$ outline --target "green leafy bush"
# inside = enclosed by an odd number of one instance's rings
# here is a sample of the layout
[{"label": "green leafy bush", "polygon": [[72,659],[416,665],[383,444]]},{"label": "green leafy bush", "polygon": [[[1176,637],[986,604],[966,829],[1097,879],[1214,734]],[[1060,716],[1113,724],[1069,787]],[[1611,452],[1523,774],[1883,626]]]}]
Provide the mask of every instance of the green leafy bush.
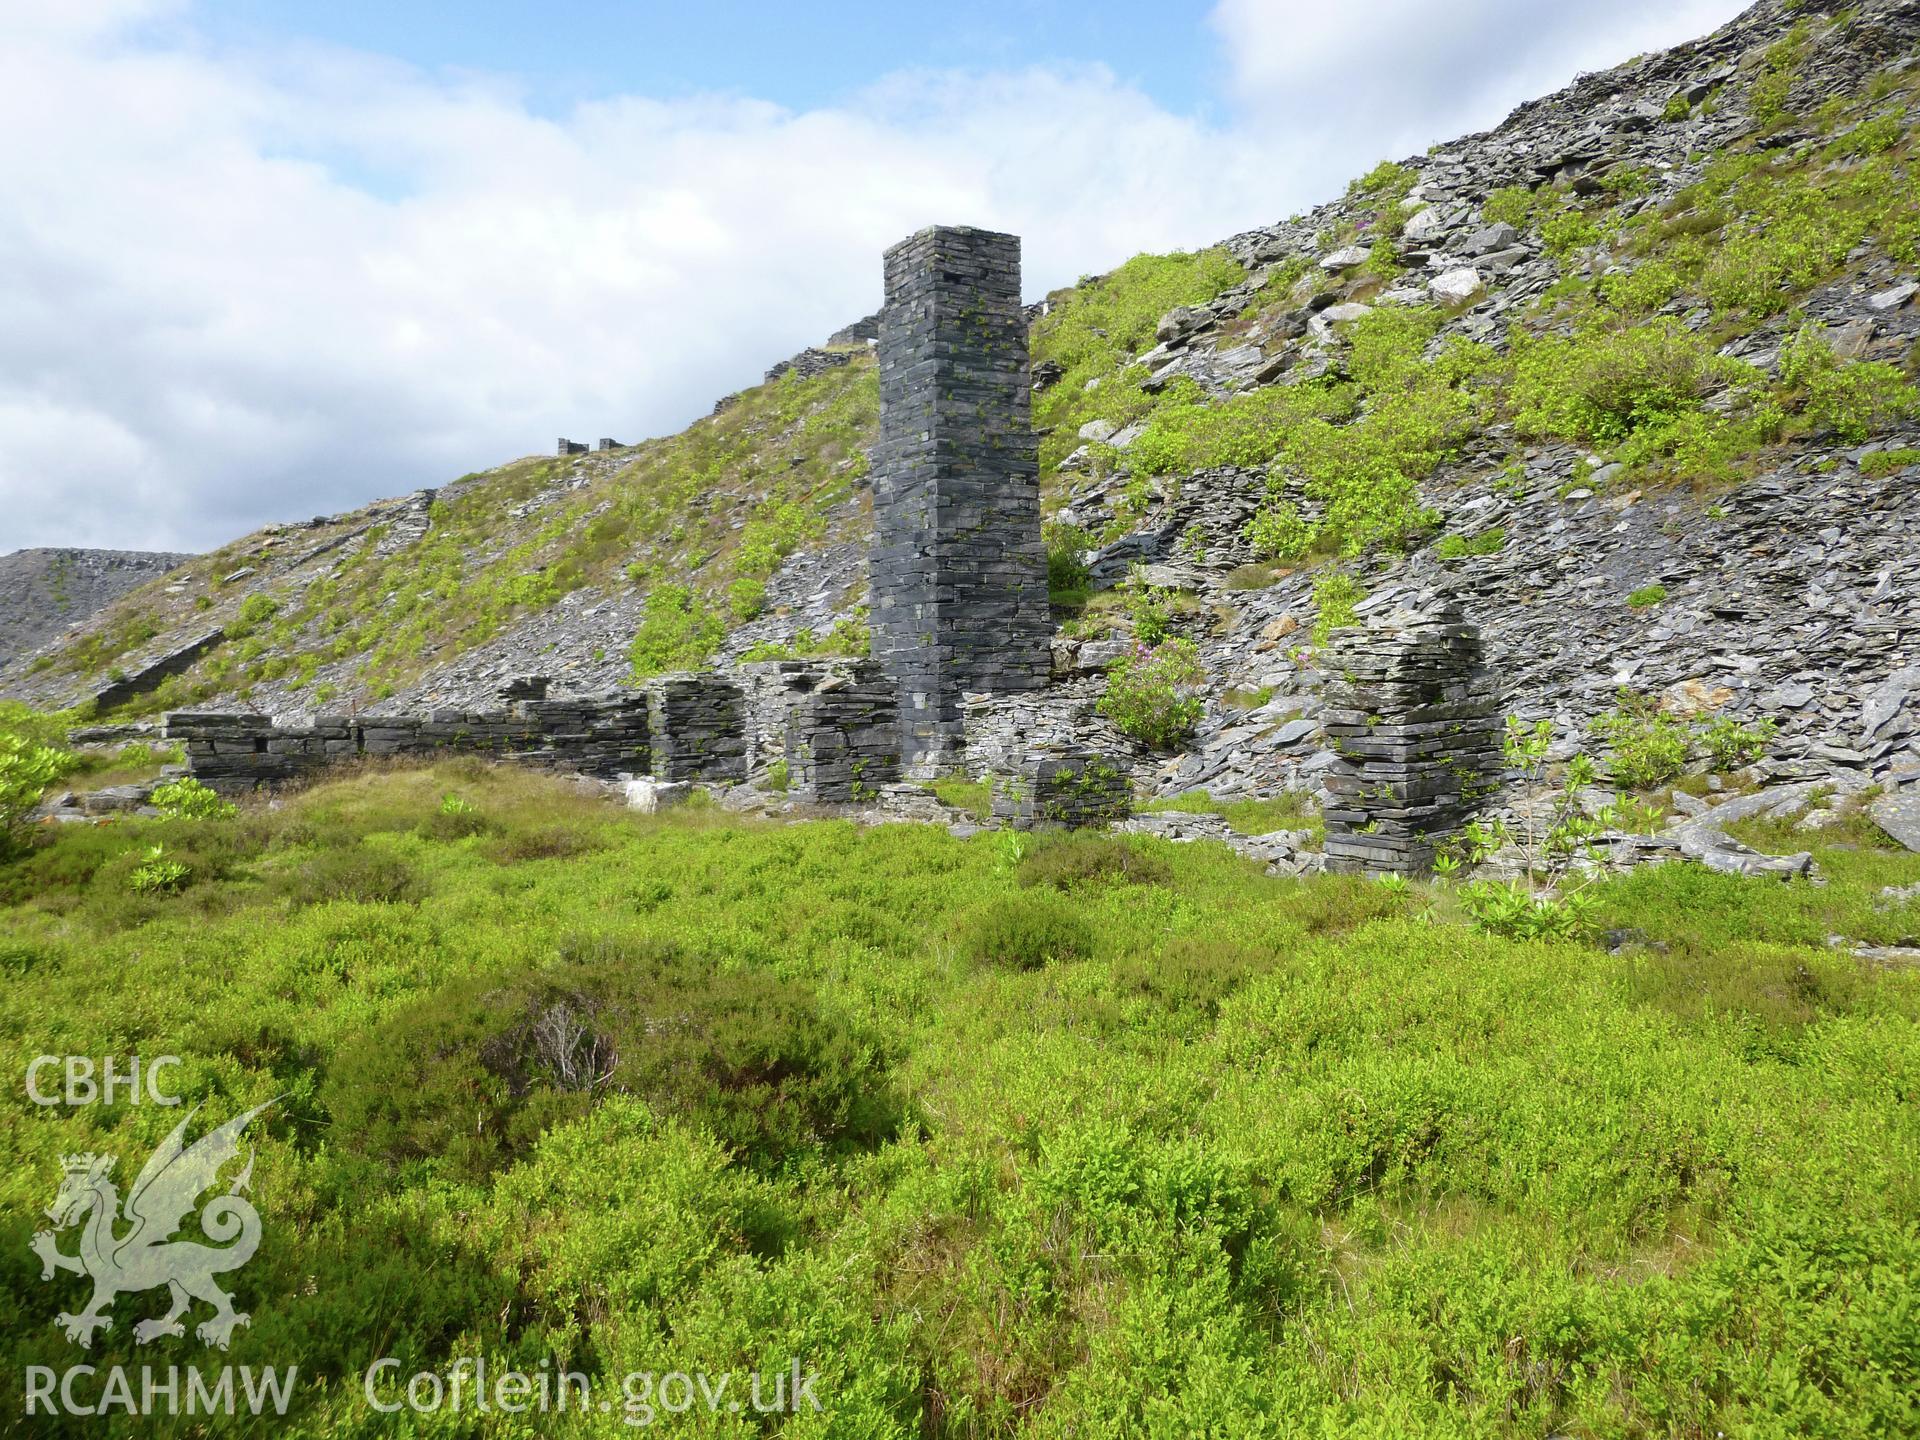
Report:
[{"label": "green leafy bush", "polygon": [[1096,708],[1124,734],[1155,749],[1170,749],[1192,733],[1204,712],[1204,699],[1196,690],[1207,678],[1192,641],[1174,637],[1154,647],[1136,645],[1132,653],[1116,662],[1110,671],[1104,693]]},{"label": "green leafy bush", "polygon": [[1383,161],[1349,184],[1349,195],[1390,200],[1397,200],[1405,195],[1418,180],[1417,171],[1393,161]]},{"label": "green leafy bush", "polygon": [[1563,896],[1530,889],[1522,883],[1480,880],[1459,887],[1458,900],[1477,926],[1488,933],[1510,939],[1570,941],[1582,938],[1592,931],[1592,898],[1584,893]]},{"label": "green leafy bush", "polygon": [[1134,637],[1140,645],[1151,648],[1163,642],[1169,636],[1175,593],[1170,588],[1149,584],[1144,565],[1136,564],[1130,568],[1127,581],[1122,591],[1122,599],[1133,626]]},{"label": "green leafy bush", "polygon": [[1778,728],[1776,722],[1766,717],[1750,725],[1726,716],[1717,716],[1700,728],[1698,737],[1715,771],[1729,771],[1754,762],[1763,757]]},{"label": "green leafy bush", "polygon": [[1536,198],[1532,190],[1524,186],[1499,187],[1491,192],[1482,206],[1482,216],[1488,224],[1507,223],[1524,230],[1529,226],[1535,210]]},{"label": "green leafy bush", "polygon": [[1433,552],[1436,558],[1448,560],[1477,556],[1486,556],[1498,553],[1505,547],[1506,535],[1503,527],[1491,527],[1470,538],[1455,534],[1444,535],[1435,543]]},{"label": "green leafy bush", "polygon": [[1517,426],[1526,434],[1556,436],[1588,442],[1620,441],[1642,429],[1670,426],[1681,415],[1698,410],[1702,399],[1727,386],[1756,383],[1753,368],[1716,354],[1711,345],[1668,317],[1621,330],[1591,327],[1571,337],[1547,337],[1518,345],[1512,396]]},{"label": "green leafy bush", "polygon": [[163,845],[155,845],[148,848],[141,863],[131,870],[128,876],[128,886],[135,894],[148,895],[172,893],[184,888],[193,876],[192,868],[186,863],[167,856]]},{"label": "green leafy bush", "polygon": [[966,914],[958,925],[958,952],[975,963],[1020,970],[1085,959],[1093,953],[1096,942],[1091,928],[1069,899],[1048,890],[1025,890],[995,899]]},{"label": "green leafy bush", "polygon": [[269,621],[278,613],[281,607],[278,601],[268,594],[257,592],[247,596],[242,602],[237,613],[243,633]]},{"label": "green leafy bush", "polygon": [[49,730],[32,722],[23,710],[14,713],[0,712],[0,858],[4,858],[20,845],[24,824],[46,788],[79,767],[79,758],[70,752],[41,741]]},{"label": "green leafy bush", "polygon": [[1920,448],[1898,447],[1868,454],[1860,462],[1861,472],[1871,477],[1879,477],[1912,467],[1920,464]]},{"label": "green leafy bush", "polygon": [[1539,227],[1544,247],[1551,256],[1564,261],[1576,250],[1599,244],[1602,237],[1600,227],[1593,219],[1577,208],[1565,208],[1549,216]]},{"label": "green leafy bush", "polygon": [[1093,537],[1082,527],[1051,520],[1042,529],[1047,550],[1049,594],[1056,602],[1069,598],[1081,598],[1091,581],[1091,574],[1084,560],[1084,553],[1092,547]]},{"label": "green leafy bush", "polygon": [[752,619],[759,615],[765,607],[766,585],[764,580],[753,577],[741,577],[730,584],[726,590],[728,609],[735,620],[744,621]]},{"label": "green leafy bush", "polygon": [[1668,592],[1664,584],[1656,582],[1635,589],[1628,596],[1628,603],[1630,607],[1637,609],[1651,608],[1660,604],[1667,598]]},{"label": "green leafy bush", "polygon": [[1333,630],[1358,624],[1357,604],[1367,594],[1355,579],[1343,572],[1335,571],[1315,579],[1313,587],[1313,597],[1317,613],[1311,634],[1315,644],[1326,644]]},{"label": "green leafy bush", "polygon": [[689,586],[669,583],[657,586],[646,598],[643,616],[630,647],[631,677],[637,681],[662,673],[703,668],[725,636],[725,623],[717,616],[707,611]]},{"label": "green leafy bush", "polygon": [[1632,790],[1646,790],[1676,779],[1684,768],[1690,748],[1690,735],[1685,725],[1661,713],[1653,703],[1622,690],[1615,709],[1592,722],[1593,733],[1608,744],[1611,773],[1617,784]]},{"label": "green leafy bush", "polygon": [[188,775],[159,785],[151,791],[149,802],[168,818],[199,819],[229,818],[237,813],[237,807],[223,799],[213,790]]},{"label": "green leafy bush", "polygon": [[1646,314],[1660,309],[1685,288],[1686,278],[1678,267],[1663,260],[1654,259],[1645,262],[1628,271],[1606,275],[1599,281],[1598,290],[1607,303],[1629,314]]},{"label": "green leafy bush", "polygon": [[1859,444],[1876,432],[1920,412],[1920,392],[1896,366],[1883,362],[1841,361],[1825,342],[1820,325],[1803,326],[1781,354],[1781,380],[1791,393],[1789,401],[1815,430],[1831,432],[1846,443]]}]

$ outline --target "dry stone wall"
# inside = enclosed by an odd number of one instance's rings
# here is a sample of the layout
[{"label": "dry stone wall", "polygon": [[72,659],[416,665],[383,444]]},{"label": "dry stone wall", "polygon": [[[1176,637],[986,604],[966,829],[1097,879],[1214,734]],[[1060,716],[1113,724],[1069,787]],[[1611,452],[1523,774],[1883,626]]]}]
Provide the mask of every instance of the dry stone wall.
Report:
[{"label": "dry stone wall", "polygon": [[240,712],[174,712],[166,718],[166,738],[183,741],[189,773],[213,789],[232,794],[306,777],[332,764],[367,756],[432,756],[450,753],[474,753],[521,760],[603,778],[647,771],[650,761],[649,703],[645,696],[625,695],[558,700],[528,699],[494,711],[437,710],[425,716],[321,716],[303,724],[279,725],[269,716]]},{"label": "dry stone wall", "polygon": [[1328,772],[1325,851],[1329,869],[1404,874],[1430,871],[1439,846],[1469,821],[1497,773],[1498,749],[1495,686],[1483,658],[1480,636],[1453,603],[1429,594],[1416,605],[1397,609],[1368,625],[1334,631],[1328,668],[1332,677],[1324,728],[1338,761]]}]

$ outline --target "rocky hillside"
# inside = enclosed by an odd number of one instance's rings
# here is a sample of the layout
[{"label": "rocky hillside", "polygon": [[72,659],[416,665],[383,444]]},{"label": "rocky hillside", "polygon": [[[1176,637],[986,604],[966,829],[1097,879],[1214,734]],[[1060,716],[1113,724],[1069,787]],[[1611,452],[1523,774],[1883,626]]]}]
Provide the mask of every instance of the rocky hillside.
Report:
[{"label": "rocky hillside", "polygon": [[34,548],[0,556],[0,667],[53,641],[72,628],[82,624],[115,600],[193,558],[186,554],[64,548]]},{"label": "rocky hillside", "polygon": [[[1193,255],[1144,256],[1036,306],[1032,340],[1063,682],[1019,727],[1119,743],[1094,709],[1108,665],[1141,638],[1190,637],[1208,671],[1207,708],[1191,743],[1154,764],[1160,789],[1232,792],[1311,783],[1317,756],[1315,631],[1415,587],[1450,586],[1485,629],[1518,711],[1580,727],[1631,691],[1675,710],[1778,723],[1772,763],[1788,773],[1920,774],[1909,693],[1920,687],[1920,391],[1916,391],[1920,202],[1913,176],[1920,6],[1881,0],[1832,11],[1766,0],[1711,37],[1592,76],[1518,110],[1497,129],[1374,169],[1332,204]],[[130,712],[237,699],[264,710],[414,705],[489,695],[506,675],[537,671],[579,690],[695,663],[862,648],[867,456],[878,400],[862,338],[727,401],[681,434],[610,453],[516,463],[365,511],[262,531],[121,600],[86,629],[0,671],[0,692],[52,705],[93,697],[119,673],[141,693],[106,692]]]}]

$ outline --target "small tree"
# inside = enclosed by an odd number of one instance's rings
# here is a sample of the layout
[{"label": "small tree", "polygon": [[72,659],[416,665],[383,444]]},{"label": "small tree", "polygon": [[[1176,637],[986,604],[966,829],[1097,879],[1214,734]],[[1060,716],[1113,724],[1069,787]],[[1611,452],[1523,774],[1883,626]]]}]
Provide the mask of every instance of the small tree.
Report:
[{"label": "small tree", "polygon": [[[1593,899],[1587,888],[1603,873],[1593,839],[1614,824],[1611,805],[1590,818],[1579,805],[1578,792],[1595,782],[1595,763],[1584,754],[1571,757],[1559,788],[1547,787],[1548,755],[1554,736],[1552,721],[1540,720],[1530,727],[1509,716],[1502,748],[1508,767],[1518,771],[1525,790],[1514,825],[1502,819],[1468,824],[1462,836],[1461,855],[1443,855],[1436,861],[1435,872],[1445,878],[1458,874],[1463,863],[1479,864],[1510,844],[1518,852],[1520,873],[1513,881],[1477,880],[1459,891],[1465,909],[1482,929],[1511,938],[1574,938],[1590,930]],[[1574,882],[1579,860],[1593,864]]]},{"label": "small tree", "polygon": [[27,819],[45,789],[73,770],[79,762],[71,753],[36,742],[18,734],[0,731],[0,857],[9,854],[19,847]]}]

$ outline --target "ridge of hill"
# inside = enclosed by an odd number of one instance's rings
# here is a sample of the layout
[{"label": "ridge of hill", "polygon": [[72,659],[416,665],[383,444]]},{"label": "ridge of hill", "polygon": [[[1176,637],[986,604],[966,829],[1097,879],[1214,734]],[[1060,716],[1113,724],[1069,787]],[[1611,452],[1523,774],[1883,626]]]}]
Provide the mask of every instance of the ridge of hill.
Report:
[{"label": "ridge of hill", "polygon": [[[1124,745],[1094,710],[1107,666],[1150,626],[1194,639],[1211,685],[1196,737],[1153,777],[1163,791],[1207,785],[1224,794],[1313,781],[1316,627],[1436,581],[1460,592],[1524,713],[1591,719],[1623,685],[1687,708],[1778,718],[1786,766],[1920,773],[1907,702],[1920,677],[1910,556],[1918,551],[1920,190],[1912,176],[1920,5],[1874,0],[1837,12],[1764,0],[1712,35],[1575,81],[1484,132],[1375,169],[1329,205],[1191,255],[1141,256],[1035,306],[1031,337],[1063,681],[1022,720],[1026,733]],[[580,691],[667,669],[779,654],[862,650],[876,372],[859,340],[736,396],[679,434],[591,456],[521,460],[417,495],[246,537],[111,605],[86,627],[0,670],[0,693],[52,706],[94,696],[119,672],[156,677],[123,713],[236,702],[267,711],[460,704],[532,670]]]},{"label": "ridge of hill", "polygon": [[36,651],[87,620],[116,599],[194,558],[190,554],[62,547],[27,548],[0,556],[0,669],[17,656]]}]

